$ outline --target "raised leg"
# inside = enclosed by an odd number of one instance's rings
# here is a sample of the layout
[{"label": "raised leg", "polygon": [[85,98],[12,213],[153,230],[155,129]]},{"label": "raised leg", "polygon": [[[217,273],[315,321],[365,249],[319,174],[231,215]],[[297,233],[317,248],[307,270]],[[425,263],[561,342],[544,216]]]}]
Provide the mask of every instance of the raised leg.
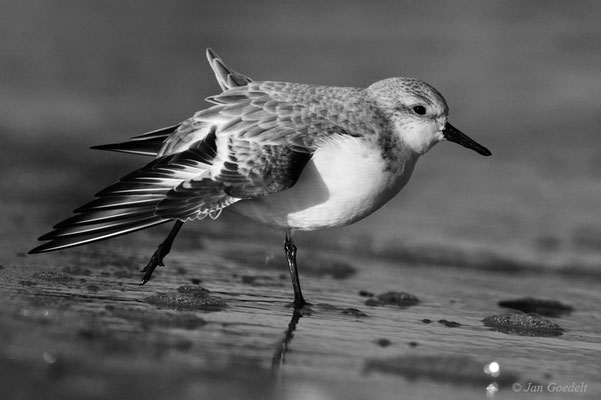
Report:
[{"label": "raised leg", "polygon": [[308,304],[304,299],[302,294],[296,261],[296,251],[297,249],[293,242],[291,235],[289,231],[287,231],[285,240],[284,247],[286,254],[287,262],[289,267],[292,284],[294,292],[294,299],[293,306],[296,308],[301,308]]},{"label": "raised leg", "polygon": [[152,256],[145,268],[140,271],[145,273],[144,274],[140,283],[141,286],[148,282],[151,278],[152,274],[157,266],[164,266],[163,262],[163,258],[169,253],[173,242],[179,231],[185,222],[177,220],[175,224],[166,239],[159,245],[157,249]]}]

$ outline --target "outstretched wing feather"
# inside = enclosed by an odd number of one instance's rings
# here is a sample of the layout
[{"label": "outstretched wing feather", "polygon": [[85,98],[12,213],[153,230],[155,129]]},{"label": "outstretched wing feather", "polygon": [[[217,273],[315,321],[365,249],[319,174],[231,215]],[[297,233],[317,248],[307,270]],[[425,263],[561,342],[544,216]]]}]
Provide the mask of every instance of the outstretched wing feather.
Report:
[{"label": "outstretched wing feather", "polygon": [[180,124],[164,128],[131,138],[129,141],[102,145],[92,146],[92,149],[104,150],[128,153],[141,155],[156,156],[162,147],[166,139],[178,129]]},{"label": "outstretched wing feather", "polygon": [[76,210],[77,215],[57,224],[52,231],[42,236],[40,240],[50,241],[32,250],[32,252],[50,251],[79,245],[128,233],[136,230],[163,223],[175,218],[183,220],[217,211],[228,195],[218,188],[207,186],[206,190],[212,196],[205,196],[204,202],[198,202],[185,209],[181,209],[181,213],[173,213],[167,216],[158,211],[161,203],[179,186],[184,182],[208,174],[214,154],[214,135],[210,135],[207,140],[183,152],[158,158],[144,167],[125,176],[118,182],[99,192],[96,199],[84,205]]},{"label": "outstretched wing feather", "polygon": [[[319,143],[333,135],[350,135],[369,134],[374,128],[358,106],[355,115],[344,110],[343,103],[353,99],[355,88],[332,96],[327,88],[275,82],[253,82],[222,68],[218,62],[218,74],[229,73],[222,81],[247,83],[243,86],[230,87],[225,92],[209,99],[216,104],[178,125],[134,138],[129,143],[142,143],[157,151],[159,157],[145,167],[126,176],[115,184],[98,193],[98,198],[76,210],[77,215],[58,224],[53,231],[41,238],[50,242],[36,248],[32,252],[47,251],[74,246],[123,234],[174,219],[184,220],[218,215],[220,210],[241,199],[254,198],[284,190],[294,185]],[[142,147],[113,146],[119,151],[134,150],[141,152]],[[160,142],[160,149],[153,147]]]}]

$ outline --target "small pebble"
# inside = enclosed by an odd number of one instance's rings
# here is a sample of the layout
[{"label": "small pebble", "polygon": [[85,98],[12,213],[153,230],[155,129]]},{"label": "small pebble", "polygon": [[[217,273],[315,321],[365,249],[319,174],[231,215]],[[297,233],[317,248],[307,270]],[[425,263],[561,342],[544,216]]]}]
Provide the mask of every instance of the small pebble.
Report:
[{"label": "small pebble", "polygon": [[462,325],[454,321],[449,321],[445,319],[442,319],[438,321],[441,324],[443,324],[448,327],[458,327]]},{"label": "small pebble", "polygon": [[415,305],[419,303],[419,299],[413,295],[409,293],[403,292],[396,292],[390,291],[378,295],[376,298],[369,298],[365,303],[366,305],[371,306],[393,305],[401,307],[407,307]]},{"label": "small pebble", "polygon": [[510,312],[502,314],[488,316],[482,320],[485,326],[489,327],[498,332],[523,336],[542,337],[551,337],[563,335],[564,330],[559,325],[543,318],[536,314],[527,314],[519,312]]}]

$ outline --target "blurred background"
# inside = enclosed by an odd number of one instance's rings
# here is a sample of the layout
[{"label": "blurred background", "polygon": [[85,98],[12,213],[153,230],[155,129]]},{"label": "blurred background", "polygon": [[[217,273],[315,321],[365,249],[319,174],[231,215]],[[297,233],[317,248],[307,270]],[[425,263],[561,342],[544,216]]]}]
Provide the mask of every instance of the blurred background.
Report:
[{"label": "blurred background", "polygon": [[[29,250],[40,235],[103,187],[150,159],[89,150],[89,146],[117,141],[178,122],[207,106],[203,99],[219,91],[205,58],[205,47],[212,47],[230,66],[254,79],[363,87],[391,75],[421,78],[441,90],[450,106],[450,122],[493,151],[493,157],[485,158],[452,143],[441,143],[421,159],[407,188],[385,207],[361,223],[329,232],[299,235],[299,241],[326,241],[342,248],[357,247],[376,253],[440,254],[450,263],[474,263],[473,255],[487,256],[490,261],[597,274],[601,253],[601,160],[600,143],[601,53],[600,2],[588,1],[507,1],[485,2],[459,1],[325,1],[281,2],[261,1],[145,1],[6,0],[0,3],[0,193],[2,224],[0,240],[2,251],[12,254]],[[269,231],[237,216],[227,215],[218,221],[189,224],[188,232],[265,232]]]},{"label": "blurred background", "polygon": [[[156,398],[328,398],[435,398],[480,399],[489,394],[489,379],[481,376],[483,363],[497,360],[502,365],[507,394],[511,382],[585,382],[593,388],[598,377],[601,240],[601,1],[374,1],[344,0],[317,1],[131,0],[1,0],[0,5],[0,293],[0,392],[11,398]],[[285,306],[291,295],[282,248],[282,234],[225,211],[218,220],[186,224],[166,263],[149,286],[138,287],[138,271],[171,227],[162,226],[103,242],[49,254],[26,256],[41,235],[104,187],[151,160],[146,157],[89,150],[90,146],[115,142],[182,121],[209,104],[203,99],[220,91],[204,56],[210,46],[233,68],[255,79],[362,87],[391,76],[423,78],[443,93],[450,107],[450,122],[493,152],[486,158],[455,144],[441,142],[421,159],[407,188],[377,212],[351,227],[296,235],[303,288],[316,313],[302,319]],[[482,317],[501,310],[497,302],[527,296],[556,299],[574,307],[574,314],[555,319],[566,331],[560,338],[519,337],[490,331],[482,325]],[[191,282],[197,293],[211,293],[228,304],[222,312],[175,312]],[[414,292],[423,303],[409,309],[369,306],[360,293],[390,291]],[[388,380],[366,376],[367,362],[391,358],[409,369]],[[273,377],[289,396],[264,394],[272,388],[265,377]],[[474,374],[464,376],[467,357],[473,357]]]}]

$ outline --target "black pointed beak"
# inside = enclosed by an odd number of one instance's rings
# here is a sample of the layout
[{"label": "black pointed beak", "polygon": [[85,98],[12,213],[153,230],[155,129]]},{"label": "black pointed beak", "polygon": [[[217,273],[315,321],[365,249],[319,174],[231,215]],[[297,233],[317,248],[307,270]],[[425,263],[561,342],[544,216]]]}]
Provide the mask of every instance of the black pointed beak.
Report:
[{"label": "black pointed beak", "polygon": [[449,141],[457,143],[469,149],[471,149],[484,156],[489,156],[493,154],[485,147],[481,145],[457,129],[447,122],[443,131],[442,132],[445,139]]}]

